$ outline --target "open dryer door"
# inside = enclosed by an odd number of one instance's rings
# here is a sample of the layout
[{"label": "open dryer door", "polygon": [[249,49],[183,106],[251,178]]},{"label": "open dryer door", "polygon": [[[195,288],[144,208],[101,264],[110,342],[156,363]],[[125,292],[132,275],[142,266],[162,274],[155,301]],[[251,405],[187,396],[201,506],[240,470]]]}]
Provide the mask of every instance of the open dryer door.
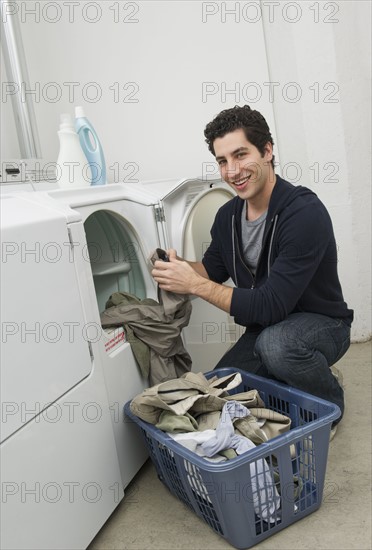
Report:
[{"label": "open dryer door", "polygon": [[190,205],[190,209],[187,213],[183,230],[182,244],[183,256],[190,261],[200,261],[204,254],[210,243],[210,231],[216,214],[219,208],[232,198],[231,193],[223,188],[212,188],[209,192],[199,195]]},{"label": "open dryer door", "polygon": [[[143,186],[159,197],[160,210],[157,222],[163,226],[163,232],[166,237],[164,247],[177,249],[178,255],[190,261],[201,261],[202,257],[210,242],[210,232],[216,213],[220,207],[235,196],[229,186],[221,180],[188,179],[179,181],[144,182]],[[192,358],[194,372],[205,372],[212,369],[227,350],[233,345],[240,335],[240,331],[231,316],[212,305],[198,298],[192,298],[193,310],[188,327],[183,330],[185,345]],[[233,284],[231,280],[225,284]]]}]

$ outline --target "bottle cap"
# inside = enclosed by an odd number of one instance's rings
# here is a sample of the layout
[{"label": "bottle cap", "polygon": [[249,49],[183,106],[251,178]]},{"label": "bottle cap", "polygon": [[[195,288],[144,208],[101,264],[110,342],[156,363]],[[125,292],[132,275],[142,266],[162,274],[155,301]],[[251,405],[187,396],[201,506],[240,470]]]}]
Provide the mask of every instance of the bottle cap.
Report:
[{"label": "bottle cap", "polygon": [[74,130],[74,126],[73,124],[71,115],[68,113],[64,113],[60,115],[60,129],[65,129]]},{"label": "bottle cap", "polygon": [[76,107],[75,108],[75,117],[78,118],[84,118],[85,116],[84,110],[83,107],[79,106],[78,106]]}]

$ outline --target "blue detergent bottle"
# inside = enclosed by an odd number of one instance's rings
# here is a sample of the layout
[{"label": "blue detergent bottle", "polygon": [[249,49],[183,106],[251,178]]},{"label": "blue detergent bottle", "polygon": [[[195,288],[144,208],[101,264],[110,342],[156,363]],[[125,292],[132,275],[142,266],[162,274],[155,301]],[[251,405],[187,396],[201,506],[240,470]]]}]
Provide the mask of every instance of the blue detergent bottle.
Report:
[{"label": "blue detergent bottle", "polygon": [[83,108],[79,106],[75,108],[75,128],[80,140],[80,143],[91,169],[92,179],[91,185],[94,186],[99,185],[103,185],[107,183],[106,176],[106,165],[102,147],[98,137],[93,127],[89,121],[85,116]]}]

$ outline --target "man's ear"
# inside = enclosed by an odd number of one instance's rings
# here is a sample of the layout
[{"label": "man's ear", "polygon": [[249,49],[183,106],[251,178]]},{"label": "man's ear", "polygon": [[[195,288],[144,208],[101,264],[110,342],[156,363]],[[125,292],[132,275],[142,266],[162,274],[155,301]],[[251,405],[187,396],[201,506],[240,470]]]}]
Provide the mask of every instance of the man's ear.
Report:
[{"label": "man's ear", "polygon": [[271,142],[267,142],[264,148],[265,152],[264,157],[267,159],[265,160],[271,161],[273,157],[273,146]]}]

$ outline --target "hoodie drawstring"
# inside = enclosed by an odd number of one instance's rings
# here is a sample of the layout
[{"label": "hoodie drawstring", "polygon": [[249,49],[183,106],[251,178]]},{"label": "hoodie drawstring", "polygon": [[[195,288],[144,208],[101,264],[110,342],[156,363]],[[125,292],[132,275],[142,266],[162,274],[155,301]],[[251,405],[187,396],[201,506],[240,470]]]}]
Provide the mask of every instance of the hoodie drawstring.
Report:
[{"label": "hoodie drawstring", "polygon": [[237,287],[238,285],[237,273],[236,268],[236,260],[235,243],[235,239],[234,237],[235,233],[234,228],[235,230],[235,214],[233,214],[232,217],[232,224],[231,228],[232,234],[232,242],[233,262],[234,271],[235,283]]},{"label": "hoodie drawstring", "polygon": [[272,232],[271,236],[270,241],[268,256],[268,267],[267,265],[268,273],[268,277],[270,274],[270,261],[272,249],[273,241],[276,227],[278,218],[278,214],[277,214],[274,219],[274,223]]}]

